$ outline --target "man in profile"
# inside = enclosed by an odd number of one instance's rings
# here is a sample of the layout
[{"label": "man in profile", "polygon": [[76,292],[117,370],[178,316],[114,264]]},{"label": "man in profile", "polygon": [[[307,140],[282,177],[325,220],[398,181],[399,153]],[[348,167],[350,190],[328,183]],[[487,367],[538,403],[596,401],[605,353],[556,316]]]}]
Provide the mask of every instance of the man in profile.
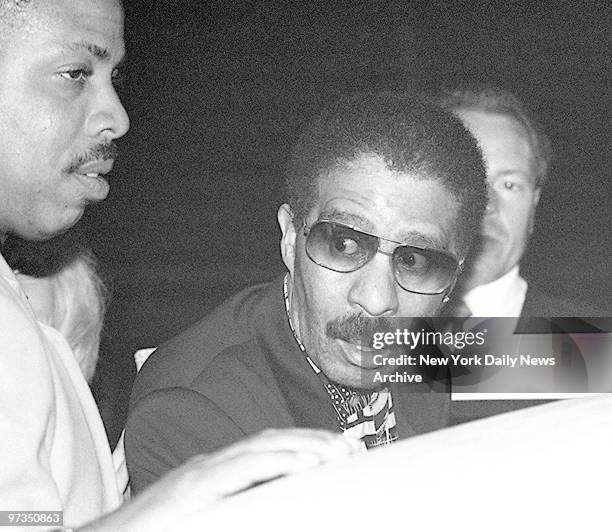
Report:
[{"label": "man in profile", "polygon": [[277,217],[281,232],[280,250],[287,274],[269,284],[254,286],[240,293],[151,355],[136,379],[126,431],[126,452],[132,485],[139,490],[196,453],[209,452],[265,428],[308,427],[345,433],[361,440],[366,448],[389,444],[397,439],[441,428],[447,423],[448,393],[436,393],[429,382],[417,387],[382,385],[373,378],[379,368],[372,350],[362,346],[369,330],[383,329],[392,317],[435,316],[452,289],[473,237],[479,228],[486,201],[484,166],[474,140],[452,115],[407,95],[383,93],[344,97],[321,113],[303,132],[289,158],[286,174],[287,201],[278,210]]},{"label": "man in profile", "polygon": [[[329,434],[315,431],[265,434],[209,457],[197,457],[131,503],[117,509],[122,501],[104,428],[92,396],[66,339],[55,329],[40,322],[12,270],[0,254],[0,510],[8,512],[64,511],[62,524],[58,513],[46,517],[34,516],[27,523],[46,523],[49,527],[86,525],[86,530],[115,530],[145,531],[178,528],[184,515],[193,515],[220,498],[261,482],[349,452],[353,447]],[[79,220],[88,204],[103,200],[110,190],[105,175],[111,171],[116,153],[114,141],[126,133],[130,124],[113,86],[124,54],[122,6],[118,0],[0,0],[0,245],[9,234],[32,240],[46,240],[69,229]],[[94,522],[89,522],[105,514],[111,514]]]},{"label": "man in profile", "polygon": [[480,233],[449,307],[461,314],[492,317],[544,316],[583,316],[584,309],[574,302],[552,297],[525,280],[519,273],[520,263],[533,230],[536,210],[549,171],[552,151],[550,140],[522,102],[510,92],[491,86],[450,90],[440,97],[440,105],[455,114],[476,138],[483,154],[487,171],[489,198]]},{"label": "man in profile", "polygon": [[[514,94],[493,86],[476,86],[447,91],[439,97],[439,105],[455,114],[478,141],[486,166],[489,199],[479,235],[451,300],[445,309],[445,313],[456,316],[509,317],[567,317],[597,315],[577,303],[548,295],[520,275],[520,263],[533,230],[537,206],[549,171],[552,151],[550,141],[528,109]],[[452,410],[456,422],[463,421],[534,405],[542,402],[533,400],[454,402]],[[587,376],[584,362],[579,355],[573,357],[571,368],[559,366],[558,371],[564,371],[581,382]],[[531,391],[537,391],[537,384],[522,382]],[[488,379],[489,386],[495,387],[495,380]],[[531,369],[528,375],[535,378],[536,371]],[[550,391],[549,386],[542,382],[543,389]]]}]

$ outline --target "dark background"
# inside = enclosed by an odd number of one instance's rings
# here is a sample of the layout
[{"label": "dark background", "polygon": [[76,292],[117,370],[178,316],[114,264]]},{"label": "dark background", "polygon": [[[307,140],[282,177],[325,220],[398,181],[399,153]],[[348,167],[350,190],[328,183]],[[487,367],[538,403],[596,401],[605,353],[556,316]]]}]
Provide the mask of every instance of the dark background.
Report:
[{"label": "dark background", "polygon": [[111,279],[112,296],[94,388],[112,442],[116,440],[124,420],[129,391],[134,374],[132,354],[138,348],[157,345],[191,324],[226,296],[252,282],[269,279],[281,272],[275,214],[282,199],[282,167],[302,124],[326,102],[344,92],[384,89],[433,91],[468,80],[493,82],[513,91],[533,108],[554,142],[556,158],[539,207],[536,228],[522,272],[554,294],[583,299],[605,309],[612,308],[611,242],[610,129],[611,13],[605,2],[448,2],[422,1],[281,3],[233,1],[125,1],[128,57],[121,97],[132,119],[132,130],[120,143],[122,155],[111,178],[111,193],[106,202],[89,210],[84,221],[93,247]]}]

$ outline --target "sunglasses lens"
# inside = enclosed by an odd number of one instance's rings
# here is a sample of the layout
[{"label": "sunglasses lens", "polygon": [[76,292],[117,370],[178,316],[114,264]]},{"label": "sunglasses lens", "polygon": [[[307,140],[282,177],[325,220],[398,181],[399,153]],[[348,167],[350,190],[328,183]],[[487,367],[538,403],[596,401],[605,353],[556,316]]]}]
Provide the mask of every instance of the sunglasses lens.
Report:
[{"label": "sunglasses lens", "polygon": [[409,246],[398,246],[393,253],[393,262],[397,281],[405,290],[427,294],[435,294],[443,292],[452,284],[458,269],[458,264],[454,258],[441,252],[433,250],[421,249]]},{"label": "sunglasses lens", "polygon": [[377,237],[365,234],[342,225],[329,222],[319,222],[311,228],[306,241],[306,251],[311,260],[320,265],[331,270],[341,272],[349,272],[357,270],[362,266],[375,254],[378,247],[378,241]]},{"label": "sunglasses lens", "polygon": [[[380,241],[379,237],[359,231],[338,223],[322,221],[309,228],[305,246],[307,254],[313,262],[325,268],[339,272],[353,272],[365,265],[378,252]],[[442,252],[405,245],[399,245],[394,250],[392,256],[395,277],[398,284],[407,291],[424,294],[438,294],[449,288],[458,273],[458,263],[452,256]]]}]

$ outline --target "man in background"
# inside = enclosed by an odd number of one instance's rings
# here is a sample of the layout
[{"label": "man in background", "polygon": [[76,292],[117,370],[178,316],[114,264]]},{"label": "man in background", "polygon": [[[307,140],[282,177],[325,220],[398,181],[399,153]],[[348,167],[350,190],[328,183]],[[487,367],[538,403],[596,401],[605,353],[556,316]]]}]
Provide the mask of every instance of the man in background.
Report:
[{"label": "man in background", "polygon": [[[513,93],[491,86],[475,86],[444,92],[439,98],[440,105],[455,114],[478,141],[486,166],[489,198],[480,233],[451,300],[444,312],[456,316],[509,317],[567,317],[597,315],[576,302],[562,299],[547,294],[520,275],[520,263],[533,230],[537,206],[549,171],[552,153],[550,141],[525,105]],[[454,402],[452,410],[455,423],[538,404],[542,401],[528,400],[480,401]],[[585,364],[579,355],[568,371],[578,376],[585,375]]]},{"label": "man in background", "polygon": [[440,106],[454,113],[477,139],[486,164],[489,199],[479,238],[474,247],[449,306],[456,314],[493,317],[544,316],[574,316],[583,315],[584,310],[574,302],[553,297],[545,293],[532,283],[528,283],[520,274],[520,263],[533,230],[537,206],[549,171],[552,151],[550,141],[522,102],[510,92],[490,86],[454,90],[444,93],[440,98]]}]

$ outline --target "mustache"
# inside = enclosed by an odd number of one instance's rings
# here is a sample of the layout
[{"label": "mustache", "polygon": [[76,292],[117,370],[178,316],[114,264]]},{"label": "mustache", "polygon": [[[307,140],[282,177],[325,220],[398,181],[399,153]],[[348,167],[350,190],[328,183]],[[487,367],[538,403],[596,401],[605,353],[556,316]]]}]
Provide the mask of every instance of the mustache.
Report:
[{"label": "mustache", "polygon": [[342,340],[351,343],[361,345],[365,342],[370,343],[375,332],[391,330],[392,324],[390,319],[382,317],[375,318],[371,317],[367,317],[359,313],[351,313],[339,317],[327,323],[326,328],[326,334],[329,338]]},{"label": "mustache", "polygon": [[82,165],[92,161],[107,160],[116,160],[118,156],[118,149],[116,143],[112,141],[99,144],[87,150],[86,152],[75,155],[71,160],[67,167],[66,172],[71,173],[76,172]]}]

